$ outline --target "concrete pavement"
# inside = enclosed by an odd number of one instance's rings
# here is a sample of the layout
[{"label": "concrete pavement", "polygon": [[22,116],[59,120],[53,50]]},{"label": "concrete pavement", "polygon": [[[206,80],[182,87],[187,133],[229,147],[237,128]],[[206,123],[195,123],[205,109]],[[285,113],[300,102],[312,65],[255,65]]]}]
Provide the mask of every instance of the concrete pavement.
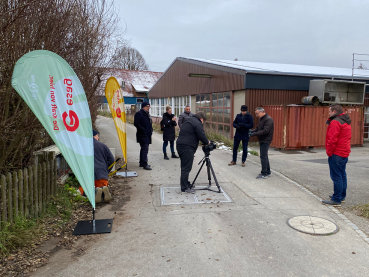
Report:
[{"label": "concrete pavement", "polygon": [[[269,156],[271,168],[281,173],[294,181],[303,186],[316,195],[324,199],[328,199],[328,196],[333,193],[333,183],[330,178],[328,162],[325,149],[295,150],[282,151],[274,149],[270,149]],[[346,202],[342,204],[342,212],[353,221],[369,236],[369,220],[356,216],[352,208],[354,206],[369,203],[369,188],[368,184],[369,176],[369,143],[365,143],[364,147],[353,147],[348,161],[346,170],[348,178],[348,186]],[[253,156],[249,156],[250,159],[259,163],[259,157]],[[260,150],[256,147],[251,147],[255,152]]]},{"label": "concrete pavement", "polygon": [[[231,154],[218,150],[212,151],[210,157],[220,184],[232,199],[233,203],[180,205],[161,206],[160,195],[160,187],[179,186],[180,167],[178,159],[163,160],[161,135],[155,133],[149,153],[149,164],[153,166],[153,171],[146,171],[138,167],[138,157],[139,147],[135,140],[135,128],[128,124],[128,150],[129,170],[137,171],[139,176],[130,181],[130,199],[124,207],[122,214],[117,214],[114,221],[112,234],[95,236],[95,242],[86,250],[84,255],[76,257],[66,252],[55,254],[48,265],[36,272],[35,276],[365,276],[368,271],[369,245],[337,213],[325,206],[321,205],[317,199],[278,175],[264,180],[255,180],[261,166],[248,160],[246,167],[227,165],[231,158]],[[286,222],[291,216],[304,215],[318,216],[330,220],[339,226],[339,232],[329,236],[314,236],[298,232],[289,227]],[[120,148],[112,119],[98,117],[98,127],[101,134],[101,140],[111,147]],[[192,180],[198,169],[197,163],[204,155],[199,147],[191,175]],[[207,184],[207,177],[204,171],[199,177],[197,184]],[[99,211],[97,215],[99,218],[109,211]]]}]

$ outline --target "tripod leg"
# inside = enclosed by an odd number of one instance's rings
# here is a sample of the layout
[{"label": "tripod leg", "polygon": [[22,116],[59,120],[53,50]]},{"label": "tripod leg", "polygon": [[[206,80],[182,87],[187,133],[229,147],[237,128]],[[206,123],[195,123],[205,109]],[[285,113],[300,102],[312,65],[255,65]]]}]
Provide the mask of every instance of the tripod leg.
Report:
[{"label": "tripod leg", "polygon": [[196,180],[204,165],[206,161],[205,159],[202,163],[202,164],[193,182],[191,185],[191,189],[194,185]]},{"label": "tripod leg", "polygon": [[209,161],[208,168],[210,168],[213,175],[214,180],[219,191],[220,194],[221,192],[221,190],[218,182],[214,171],[212,165],[210,161],[210,158]]},{"label": "tripod leg", "polygon": [[208,159],[206,159],[207,172],[209,185],[208,186],[209,189],[211,186],[211,180],[210,165],[209,167],[210,163],[210,160]]}]

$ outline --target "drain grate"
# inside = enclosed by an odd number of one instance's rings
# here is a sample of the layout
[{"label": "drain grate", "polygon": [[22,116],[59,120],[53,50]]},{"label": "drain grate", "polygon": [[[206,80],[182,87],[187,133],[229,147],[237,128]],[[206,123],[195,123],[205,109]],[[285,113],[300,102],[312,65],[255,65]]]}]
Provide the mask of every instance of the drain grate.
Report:
[{"label": "drain grate", "polygon": [[[186,193],[182,193],[179,187],[163,187],[160,189],[161,201],[161,205],[169,205],[192,204],[214,204],[219,203],[234,202],[226,193],[222,187],[221,189],[222,193],[219,193],[206,190],[198,190],[193,194]],[[206,188],[206,186],[196,186],[196,188]],[[216,190],[218,189],[215,186],[210,188]]]},{"label": "drain grate", "polygon": [[326,219],[318,217],[310,216],[297,216],[291,218],[287,220],[287,224],[292,228],[298,231],[309,234],[316,235],[328,235],[336,233],[339,229],[337,225],[334,223]]}]

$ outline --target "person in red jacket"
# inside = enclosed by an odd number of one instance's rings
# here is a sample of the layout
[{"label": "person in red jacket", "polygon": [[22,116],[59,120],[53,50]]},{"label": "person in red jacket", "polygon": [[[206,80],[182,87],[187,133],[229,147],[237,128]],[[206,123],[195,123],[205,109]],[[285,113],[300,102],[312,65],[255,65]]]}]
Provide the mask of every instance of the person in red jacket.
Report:
[{"label": "person in red jacket", "polygon": [[343,113],[342,107],[338,104],[332,104],[329,108],[329,118],[326,123],[328,124],[325,146],[326,146],[326,152],[328,156],[328,160],[330,172],[330,176],[334,185],[334,191],[333,195],[330,195],[330,200],[323,200],[322,203],[326,205],[341,206],[341,202],[345,202],[347,186],[347,181],[346,166],[350,152],[351,130],[351,120],[348,114]]}]

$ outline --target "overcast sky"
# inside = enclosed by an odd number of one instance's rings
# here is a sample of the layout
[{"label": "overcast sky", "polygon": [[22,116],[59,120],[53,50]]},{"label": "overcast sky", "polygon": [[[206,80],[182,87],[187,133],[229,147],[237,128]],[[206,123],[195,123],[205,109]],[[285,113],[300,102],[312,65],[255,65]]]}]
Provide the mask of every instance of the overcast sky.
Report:
[{"label": "overcast sky", "polygon": [[132,46],[141,52],[149,65],[149,69],[153,71],[164,71],[176,57],[186,57],[231,60],[237,59],[243,61],[283,63],[351,68],[352,60],[352,53],[369,53],[369,1],[353,0],[210,0],[115,0],[118,7],[121,20],[122,31],[127,26],[125,38],[131,40]]}]

